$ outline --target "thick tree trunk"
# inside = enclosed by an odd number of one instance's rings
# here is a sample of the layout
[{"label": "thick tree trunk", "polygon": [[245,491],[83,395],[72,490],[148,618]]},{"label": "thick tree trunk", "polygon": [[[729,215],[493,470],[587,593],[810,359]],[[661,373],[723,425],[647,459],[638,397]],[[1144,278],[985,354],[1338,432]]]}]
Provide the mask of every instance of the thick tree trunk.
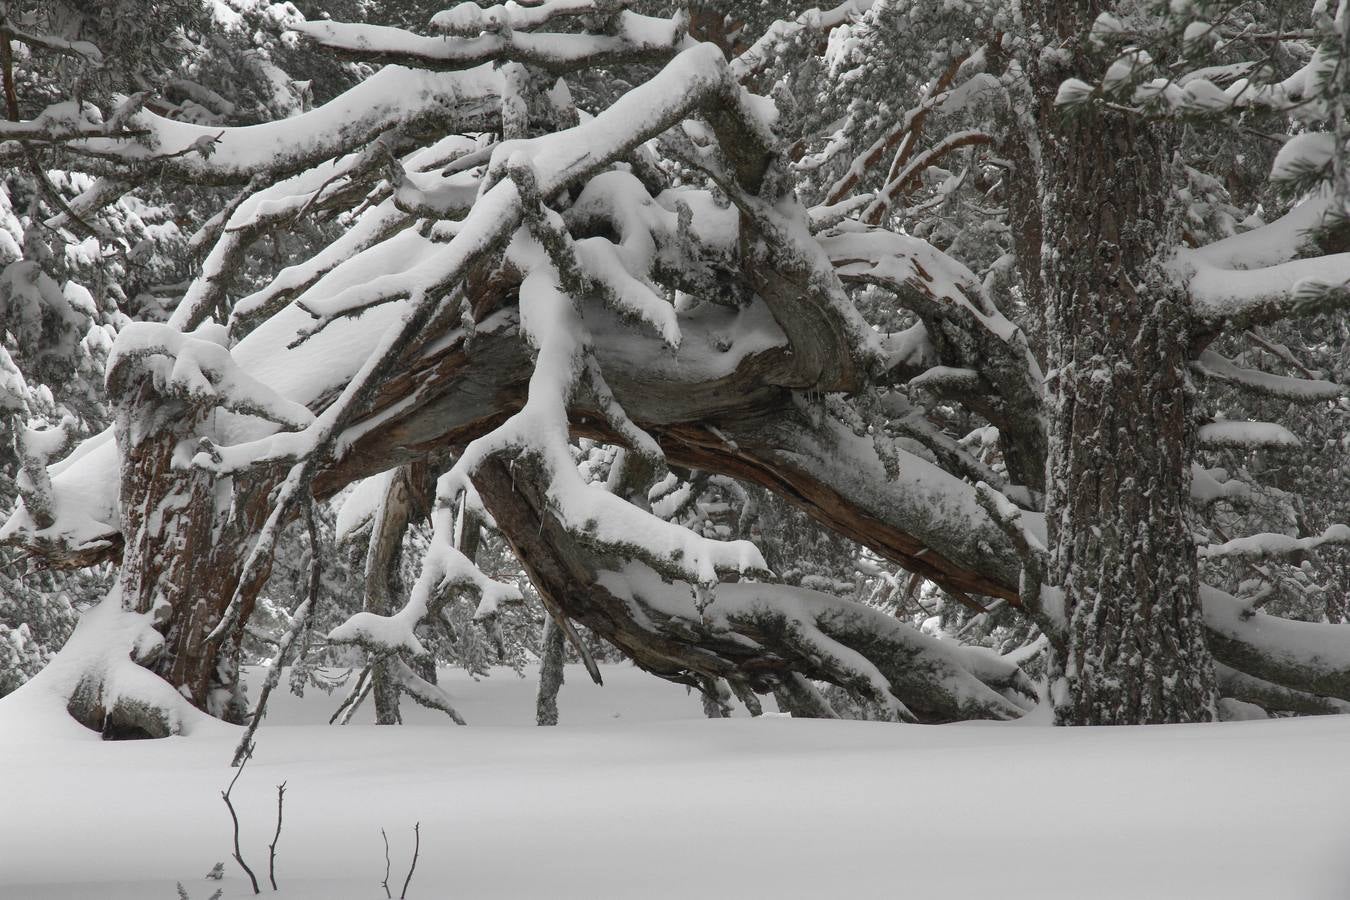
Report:
[{"label": "thick tree trunk", "polygon": [[[126,540],[119,577],[123,608],[149,615],[165,641],[149,666],[197,708],[232,722],[241,722],[246,710],[238,685],[239,630],[211,643],[204,639],[220,620],[240,579],[243,558],[236,547],[261,526],[266,509],[236,509],[226,522],[216,509],[216,480],[207,472],[172,465],[181,443],[190,439],[202,413],[156,394],[143,383],[130,389],[120,403],[115,435],[122,452],[121,487],[122,532]],[[110,735],[124,729],[120,723],[99,720],[104,711],[96,706],[90,715],[75,714],[77,719]],[[242,621],[247,619],[260,584],[245,589]]]},{"label": "thick tree trunk", "polygon": [[1195,549],[1187,523],[1190,459],[1194,445],[1187,372],[1188,305],[1183,289],[1165,273],[1163,253],[1176,243],[1169,173],[1176,138],[1173,129],[1089,104],[1056,108],[1051,99],[1064,76],[1094,77],[1105,64],[1084,54],[1096,4],[1053,4],[1044,7],[1045,31],[1077,46],[1076,71],[1055,66],[1041,71],[1044,200],[1042,273],[1045,293],[1050,406],[1047,515],[1050,545],[1050,582],[1062,591],[1068,628],[1055,647],[1052,671],[1056,721],[1062,724],[1130,724],[1211,720],[1215,710],[1215,678],[1203,630]]}]

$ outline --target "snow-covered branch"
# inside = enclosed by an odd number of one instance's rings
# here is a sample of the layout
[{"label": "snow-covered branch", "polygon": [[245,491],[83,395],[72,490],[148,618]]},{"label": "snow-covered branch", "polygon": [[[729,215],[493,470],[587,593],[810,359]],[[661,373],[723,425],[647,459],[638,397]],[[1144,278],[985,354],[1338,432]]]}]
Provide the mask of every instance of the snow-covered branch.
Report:
[{"label": "snow-covered branch", "polygon": [[[323,47],[336,51],[340,57],[372,63],[408,66],[429,71],[454,71],[471,69],[486,63],[512,61],[534,66],[554,74],[619,63],[663,63],[675,54],[684,42],[687,22],[682,15],[669,19],[642,16],[623,9],[617,14],[611,33],[540,33],[514,29],[515,17],[469,35],[466,19],[476,8],[453,20],[447,15],[432,20],[451,32],[444,36],[423,36],[396,27],[332,22],[306,22],[295,25],[295,29]],[[597,5],[592,2],[588,11],[595,14]],[[471,4],[460,4],[458,9],[465,10]]]},{"label": "snow-covered branch", "polygon": [[246,183],[257,173],[280,178],[354,151],[397,125],[409,133],[471,132],[490,129],[499,114],[500,75],[485,66],[467,71],[435,73],[389,65],[322,106],[291,119],[239,127],[211,127],[168,119],[144,110],[127,117],[127,127],[142,134],[131,140],[124,137],[93,137],[70,141],[63,146],[72,153],[131,171],[151,171],[158,177],[208,184]]},{"label": "snow-covered branch", "polygon": [[1206,349],[1192,365],[1195,370],[1206,377],[1225,382],[1258,394],[1299,403],[1314,403],[1332,400],[1345,395],[1350,389],[1345,385],[1320,379],[1311,379],[1277,375],[1236,365],[1233,361],[1212,350]]},{"label": "snow-covered branch", "polygon": [[1350,308],[1350,253],[1339,253],[1314,258],[1289,261],[1259,269],[1239,270],[1218,268],[1196,257],[1191,258],[1193,273],[1188,280],[1194,312],[1202,328],[1230,327],[1240,329],[1296,317],[1307,317]]},{"label": "snow-covered branch", "polygon": [[204,408],[218,407],[245,415],[252,415],[291,429],[305,428],[315,419],[306,407],[285,398],[244,370],[224,347],[199,333],[186,334],[171,326],[152,323],[132,323],[120,332],[109,357],[107,380],[112,391],[125,391],[133,379],[149,378],[156,390],[166,395],[199,404]]},{"label": "snow-covered branch", "polygon": [[1350,545],[1350,526],[1338,524],[1328,527],[1322,534],[1300,538],[1278,533],[1257,534],[1230,540],[1223,543],[1205,546],[1198,549],[1201,559],[1228,558],[1240,558],[1248,560],[1276,559],[1301,556],[1323,545]]}]

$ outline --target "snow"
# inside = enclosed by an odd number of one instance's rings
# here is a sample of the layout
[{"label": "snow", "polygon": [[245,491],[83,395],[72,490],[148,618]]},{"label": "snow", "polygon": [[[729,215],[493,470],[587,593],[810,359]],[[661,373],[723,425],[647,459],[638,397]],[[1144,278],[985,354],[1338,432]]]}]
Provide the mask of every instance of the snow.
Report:
[{"label": "snow", "polygon": [[1335,523],[1319,535],[1300,538],[1278,533],[1264,533],[1233,539],[1221,544],[1205,546],[1199,549],[1200,558],[1210,558],[1223,556],[1256,559],[1289,556],[1314,549],[1325,544],[1350,544],[1350,526]]},{"label": "snow", "polygon": [[231,734],[233,729],[190,706],[169,684],[139,663],[152,659],[163,645],[163,636],[151,626],[151,614],[123,610],[120,589],[113,589],[101,602],[83,614],[68,642],[50,664],[0,704],[0,742],[5,736],[21,734],[37,724],[53,727],[57,733],[81,732],[92,735],[64,714],[66,704],[88,678],[101,684],[100,705],[110,711],[123,699],[165,710],[173,733]]},{"label": "snow", "polygon": [[390,65],[385,67],[327,104],[294,118],[246,126],[222,128],[172,120],[142,110],[130,118],[130,127],[150,131],[149,145],[108,137],[96,137],[77,142],[84,152],[132,161],[184,155],[174,161],[184,174],[209,182],[215,179],[246,180],[253,172],[299,168],[342,153],[392,126],[411,123],[420,118],[454,119],[478,112],[499,90],[499,77],[489,65],[457,72],[431,72]]},{"label": "snow", "polygon": [[1299,439],[1287,429],[1276,423],[1240,421],[1220,421],[1201,425],[1198,430],[1198,438],[1200,445],[1209,448],[1227,447],[1250,450],[1265,448],[1296,448],[1302,445]]},{"label": "snow", "polygon": [[1196,313],[1203,319],[1219,320],[1252,312],[1263,306],[1282,299],[1296,301],[1302,292],[1313,292],[1325,285],[1340,285],[1350,280],[1350,253],[1336,253],[1309,259],[1294,260],[1258,269],[1231,270],[1216,267],[1197,256],[1182,256],[1181,260],[1188,261],[1193,267],[1193,273],[1189,278],[1189,289],[1194,301]]},{"label": "snow", "polygon": [[1259,610],[1247,617],[1248,605],[1241,600],[1211,586],[1201,584],[1200,591],[1206,625],[1213,631],[1238,640],[1253,647],[1263,656],[1279,664],[1289,663],[1320,675],[1333,675],[1350,670],[1350,626],[1296,621],[1273,616]]},{"label": "snow", "polygon": [[[478,684],[457,672],[444,677],[471,727],[455,728],[438,713],[412,709],[405,727],[326,726],[335,698],[277,696],[257,750],[232,795],[241,818],[243,851],[265,884],[266,850],[275,823],[275,785],[287,780],[284,828],[277,849],[278,900],[363,900],[382,895],[384,827],[389,836],[395,894],[407,871],[414,822],[421,822],[421,856],[407,896],[475,898],[876,897],[1123,898],[1343,898],[1350,876],[1345,836],[1350,833],[1350,773],[1343,764],[1350,717],[1203,725],[1066,729],[999,724],[929,727],[771,717],[705,720],[696,696],[625,666],[606,666],[603,689],[569,666],[558,728],[532,728],[534,682],[500,670]],[[35,721],[30,706],[0,700],[0,770],[6,774],[6,814],[0,817],[0,896],[37,900],[141,900],[173,897],[177,880],[197,899],[222,886],[227,900],[253,896],[231,855],[229,818],[218,796],[229,780],[235,732],[108,745],[57,719]],[[202,877],[218,860],[227,863],[220,885]]]},{"label": "snow", "polygon": [[1298,402],[1312,402],[1337,399],[1348,391],[1345,385],[1320,379],[1308,379],[1277,375],[1257,370],[1237,366],[1231,360],[1207,348],[1192,365],[1200,371],[1219,380],[1249,387],[1260,392]]},{"label": "snow", "polygon": [[119,333],[108,361],[110,383],[124,365],[133,365],[153,378],[156,390],[167,394],[184,395],[240,412],[250,413],[295,428],[303,428],[315,419],[304,405],[284,398],[246,371],[225,347],[192,334],[185,334],[170,325],[146,322],[127,324]]},{"label": "snow", "polygon": [[[454,36],[423,36],[394,27],[360,23],[306,22],[292,27],[326,46],[358,54],[384,54],[407,55],[447,68],[465,68],[509,54],[525,58],[541,66],[556,69],[578,67],[608,54],[673,49],[682,32],[676,20],[651,18],[624,11],[617,16],[615,34],[534,33],[511,30],[517,15],[539,19],[539,9],[527,10],[514,4],[482,11],[467,3],[433,16],[432,25]],[[572,3],[572,7],[595,5]]]},{"label": "snow", "polygon": [[1220,240],[1201,248],[1182,251],[1214,266],[1224,269],[1249,269],[1275,265],[1291,260],[1310,244],[1313,231],[1322,225],[1331,207],[1332,199],[1329,194],[1320,194],[1306,199],[1296,205],[1287,213],[1273,222]]}]

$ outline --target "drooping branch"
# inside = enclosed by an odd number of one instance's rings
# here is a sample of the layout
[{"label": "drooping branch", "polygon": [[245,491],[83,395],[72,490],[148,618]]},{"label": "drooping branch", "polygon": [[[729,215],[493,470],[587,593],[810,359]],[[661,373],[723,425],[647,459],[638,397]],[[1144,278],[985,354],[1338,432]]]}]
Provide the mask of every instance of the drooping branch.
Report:
[{"label": "drooping branch", "polygon": [[[526,567],[537,589],[576,619],[615,644],[643,668],[668,679],[701,687],[700,677],[743,682],[762,692],[772,691],[794,672],[839,683],[871,699],[883,714],[937,720],[987,716],[999,718],[1018,715],[1017,707],[984,685],[956,658],[896,620],[863,606],[807,590],[747,583],[719,586],[701,604],[692,586],[666,583],[650,569],[580,542],[551,514],[536,472],[519,462],[512,468],[495,459],[480,466],[474,478],[481,497]],[[784,590],[792,595],[787,603],[773,599]]]}]

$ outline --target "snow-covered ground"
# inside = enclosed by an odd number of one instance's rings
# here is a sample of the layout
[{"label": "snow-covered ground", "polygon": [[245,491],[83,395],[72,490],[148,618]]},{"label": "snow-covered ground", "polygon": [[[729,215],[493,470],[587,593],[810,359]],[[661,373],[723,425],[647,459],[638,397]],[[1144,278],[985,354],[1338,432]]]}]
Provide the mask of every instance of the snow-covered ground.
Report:
[{"label": "snow-covered ground", "polygon": [[[470,728],[415,710],[404,728],[323,725],[336,700],[317,693],[302,700],[280,695],[233,797],[243,822],[243,850],[269,895],[265,872],[278,782],[288,782],[277,872],[281,900],[383,898],[385,827],[392,853],[391,888],[397,898],[412,850],[414,821],[421,822],[421,853],[408,898],[889,898],[1250,898],[1350,898],[1350,717],[1169,727],[1070,730],[1000,724],[929,727],[778,718],[706,720],[697,697],[627,667],[609,666],[601,689],[572,667],[560,698],[561,727],[532,728],[534,682],[503,671],[480,683],[445,674]],[[197,900],[223,885],[227,899],[252,895],[231,854],[229,816],[220,799],[237,730],[224,727],[183,739],[103,744],[23,691],[0,703],[0,899],[174,900],[176,880]],[[226,862],[223,884],[202,878],[217,860]]]}]

